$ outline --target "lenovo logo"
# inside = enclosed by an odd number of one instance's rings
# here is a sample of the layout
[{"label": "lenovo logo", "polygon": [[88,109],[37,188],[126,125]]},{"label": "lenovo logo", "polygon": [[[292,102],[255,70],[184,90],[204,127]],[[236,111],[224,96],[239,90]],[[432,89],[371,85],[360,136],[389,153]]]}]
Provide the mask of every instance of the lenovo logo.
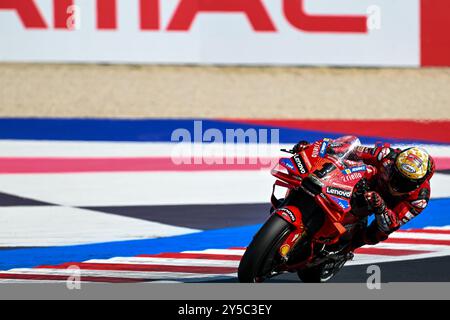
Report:
[{"label": "lenovo logo", "polygon": [[351,191],[341,189],[332,187],[327,187],[326,191],[327,193],[328,194],[337,196],[346,198],[350,198],[351,196]]},{"label": "lenovo logo", "polygon": [[[186,32],[191,29],[196,17],[201,14],[224,13],[233,13],[244,14],[247,18],[252,29],[257,32],[277,32],[277,27],[262,0],[181,0],[173,13],[167,26],[161,26],[161,0],[139,0],[137,8],[139,12],[139,25],[141,31],[169,31]],[[331,15],[312,15],[307,13],[304,8],[305,0],[277,0],[282,2],[283,15],[287,22],[294,28],[302,31],[313,32],[367,33],[368,29],[368,17],[364,15],[359,16],[353,15],[349,16]],[[45,20],[35,0],[0,0],[0,10],[11,10],[16,12],[20,20],[27,29],[70,29],[68,21],[73,18],[74,0],[53,0],[53,24]],[[118,9],[117,0],[91,0],[96,2],[97,30],[118,30]]]},{"label": "lenovo logo", "polygon": [[306,174],[307,172],[305,166],[305,165],[299,155],[295,155],[294,158],[296,164],[298,168],[300,173],[302,174]]}]

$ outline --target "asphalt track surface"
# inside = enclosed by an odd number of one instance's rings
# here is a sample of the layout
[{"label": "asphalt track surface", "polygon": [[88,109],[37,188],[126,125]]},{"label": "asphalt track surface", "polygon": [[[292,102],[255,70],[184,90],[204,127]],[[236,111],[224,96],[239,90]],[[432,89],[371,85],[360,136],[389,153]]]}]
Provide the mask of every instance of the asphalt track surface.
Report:
[{"label": "asphalt track surface", "polygon": [[[127,216],[136,218],[156,220],[160,222],[171,222],[178,221],[179,225],[202,229],[223,228],[235,225],[238,219],[241,225],[261,223],[267,215],[270,204],[241,204],[239,205],[200,205],[183,206],[183,211],[179,211],[179,206],[154,206],[149,212],[148,207],[130,207],[126,210],[114,208],[96,208],[96,210],[112,213],[121,212],[127,212]],[[444,257],[381,263],[375,264],[381,268],[382,283],[395,282],[450,282],[450,256]],[[367,271],[368,265],[346,266],[329,282],[334,283],[365,283],[369,275]],[[295,283],[300,282],[296,274],[291,273],[278,276],[266,282],[272,283]],[[223,283],[230,283],[237,282],[237,279],[217,281]],[[211,223],[211,217],[214,217],[214,224]]]},{"label": "asphalt track surface", "polygon": [[[375,264],[381,268],[381,279],[382,283],[401,282],[450,282],[450,256],[445,257],[433,258],[417,260],[382,263]],[[363,265],[359,266],[348,266],[343,268],[329,283],[365,283],[370,275],[366,272],[369,265]],[[302,283],[294,272],[288,274],[284,274],[266,281],[268,283]],[[226,281],[216,281],[222,283],[235,283],[238,279],[231,279]]]},{"label": "asphalt track surface", "polygon": [[[84,207],[84,209],[137,219],[144,221],[154,221],[162,223],[168,223],[175,226],[213,231],[242,226],[259,225],[268,218],[270,205],[266,203],[258,204],[192,205],[175,206],[136,206],[114,207]],[[410,260],[394,262],[374,263],[381,268],[382,282],[450,282],[450,255],[445,257]],[[368,277],[367,268],[370,264],[346,266],[331,282],[348,283],[365,283]],[[17,204],[33,206],[40,206],[44,203],[0,193],[0,197],[3,201],[3,205],[12,205]],[[268,281],[275,283],[300,283],[296,274],[283,274]],[[211,281],[210,282],[229,283],[237,282],[237,278],[230,278]],[[4,252],[11,248],[0,248]],[[209,282],[204,280],[200,282]]]}]

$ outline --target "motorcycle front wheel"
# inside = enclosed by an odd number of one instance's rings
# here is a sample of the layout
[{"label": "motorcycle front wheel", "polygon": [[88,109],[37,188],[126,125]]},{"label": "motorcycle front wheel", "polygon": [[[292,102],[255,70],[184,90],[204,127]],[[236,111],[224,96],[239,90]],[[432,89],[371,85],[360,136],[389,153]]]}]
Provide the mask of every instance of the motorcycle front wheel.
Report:
[{"label": "motorcycle front wheel", "polygon": [[291,232],[291,225],[286,221],[277,215],[272,215],[255,236],[242,258],[238,270],[238,278],[241,283],[250,283],[261,282],[265,279],[271,276],[278,266],[282,263],[282,259],[279,250],[281,246]]}]

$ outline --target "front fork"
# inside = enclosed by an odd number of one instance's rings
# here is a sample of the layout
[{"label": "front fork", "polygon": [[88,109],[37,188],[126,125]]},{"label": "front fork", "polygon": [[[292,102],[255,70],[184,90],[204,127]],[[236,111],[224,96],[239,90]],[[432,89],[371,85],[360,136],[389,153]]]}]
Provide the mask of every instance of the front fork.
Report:
[{"label": "front fork", "polygon": [[281,208],[275,209],[273,213],[279,216],[290,224],[292,225],[292,231],[286,239],[279,249],[279,253],[283,260],[288,261],[289,255],[300,241],[306,237],[306,231],[303,222],[302,215],[298,207],[292,206],[286,206]]},{"label": "front fork", "polygon": [[[280,247],[279,252],[280,255],[285,264],[282,269],[282,271],[294,271],[303,268],[314,260],[316,243],[311,239],[307,239],[308,235],[303,222],[303,217],[299,208],[295,206],[288,206],[274,209],[273,213],[279,216],[286,221],[292,226],[292,231]],[[297,246],[301,246],[303,241],[303,247],[297,249],[304,249],[305,256],[301,255],[298,250],[294,250]],[[291,257],[295,261],[289,261]],[[319,245],[325,247],[324,243]],[[295,256],[291,256],[294,252]]]}]

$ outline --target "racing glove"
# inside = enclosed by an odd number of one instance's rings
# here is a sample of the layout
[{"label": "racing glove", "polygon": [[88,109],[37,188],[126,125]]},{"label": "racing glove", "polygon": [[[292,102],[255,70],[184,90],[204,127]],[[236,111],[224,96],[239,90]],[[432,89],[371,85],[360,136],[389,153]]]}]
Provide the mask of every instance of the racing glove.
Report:
[{"label": "racing glove", "polygon": [[376,219],[379,229],[383,232],[387,234],[389,234],[399,229],[400,225],[397,215],[391,210],[387,209],[380,214],[376,214]]},{"label": "racing glove", "polygon": [[376,192],[367,192],[365,196],[368,204],[369,210],[375,213],[375,220],[367,229],[366,238],[365,242],[368,244],[375,244],[379,242],[387,239],[390,234],[399,229],[400,225],[399,219],[395,213],[386,206],[385,202],[380,195]]},{"label": "racing glove", "polygon": [[363,178],[358,182],[354,188],[354,190],[352,195],[351,202],[352,212],[355,216],[363,218],[363,217],[367,217],[371,212],[368,211],[368,206],[367,201],[365,197],[367,192],[368,192],[369,188],[368,182],[366,178]]},{"label": "racing glove", "polygon": [[370,211],[376,214],[381,214],[384,210],[385,212],[386,207],[385,203],[381,196],[376,192],[372,191],[365,193],[365,197],[368,207],[369,211]]}]

